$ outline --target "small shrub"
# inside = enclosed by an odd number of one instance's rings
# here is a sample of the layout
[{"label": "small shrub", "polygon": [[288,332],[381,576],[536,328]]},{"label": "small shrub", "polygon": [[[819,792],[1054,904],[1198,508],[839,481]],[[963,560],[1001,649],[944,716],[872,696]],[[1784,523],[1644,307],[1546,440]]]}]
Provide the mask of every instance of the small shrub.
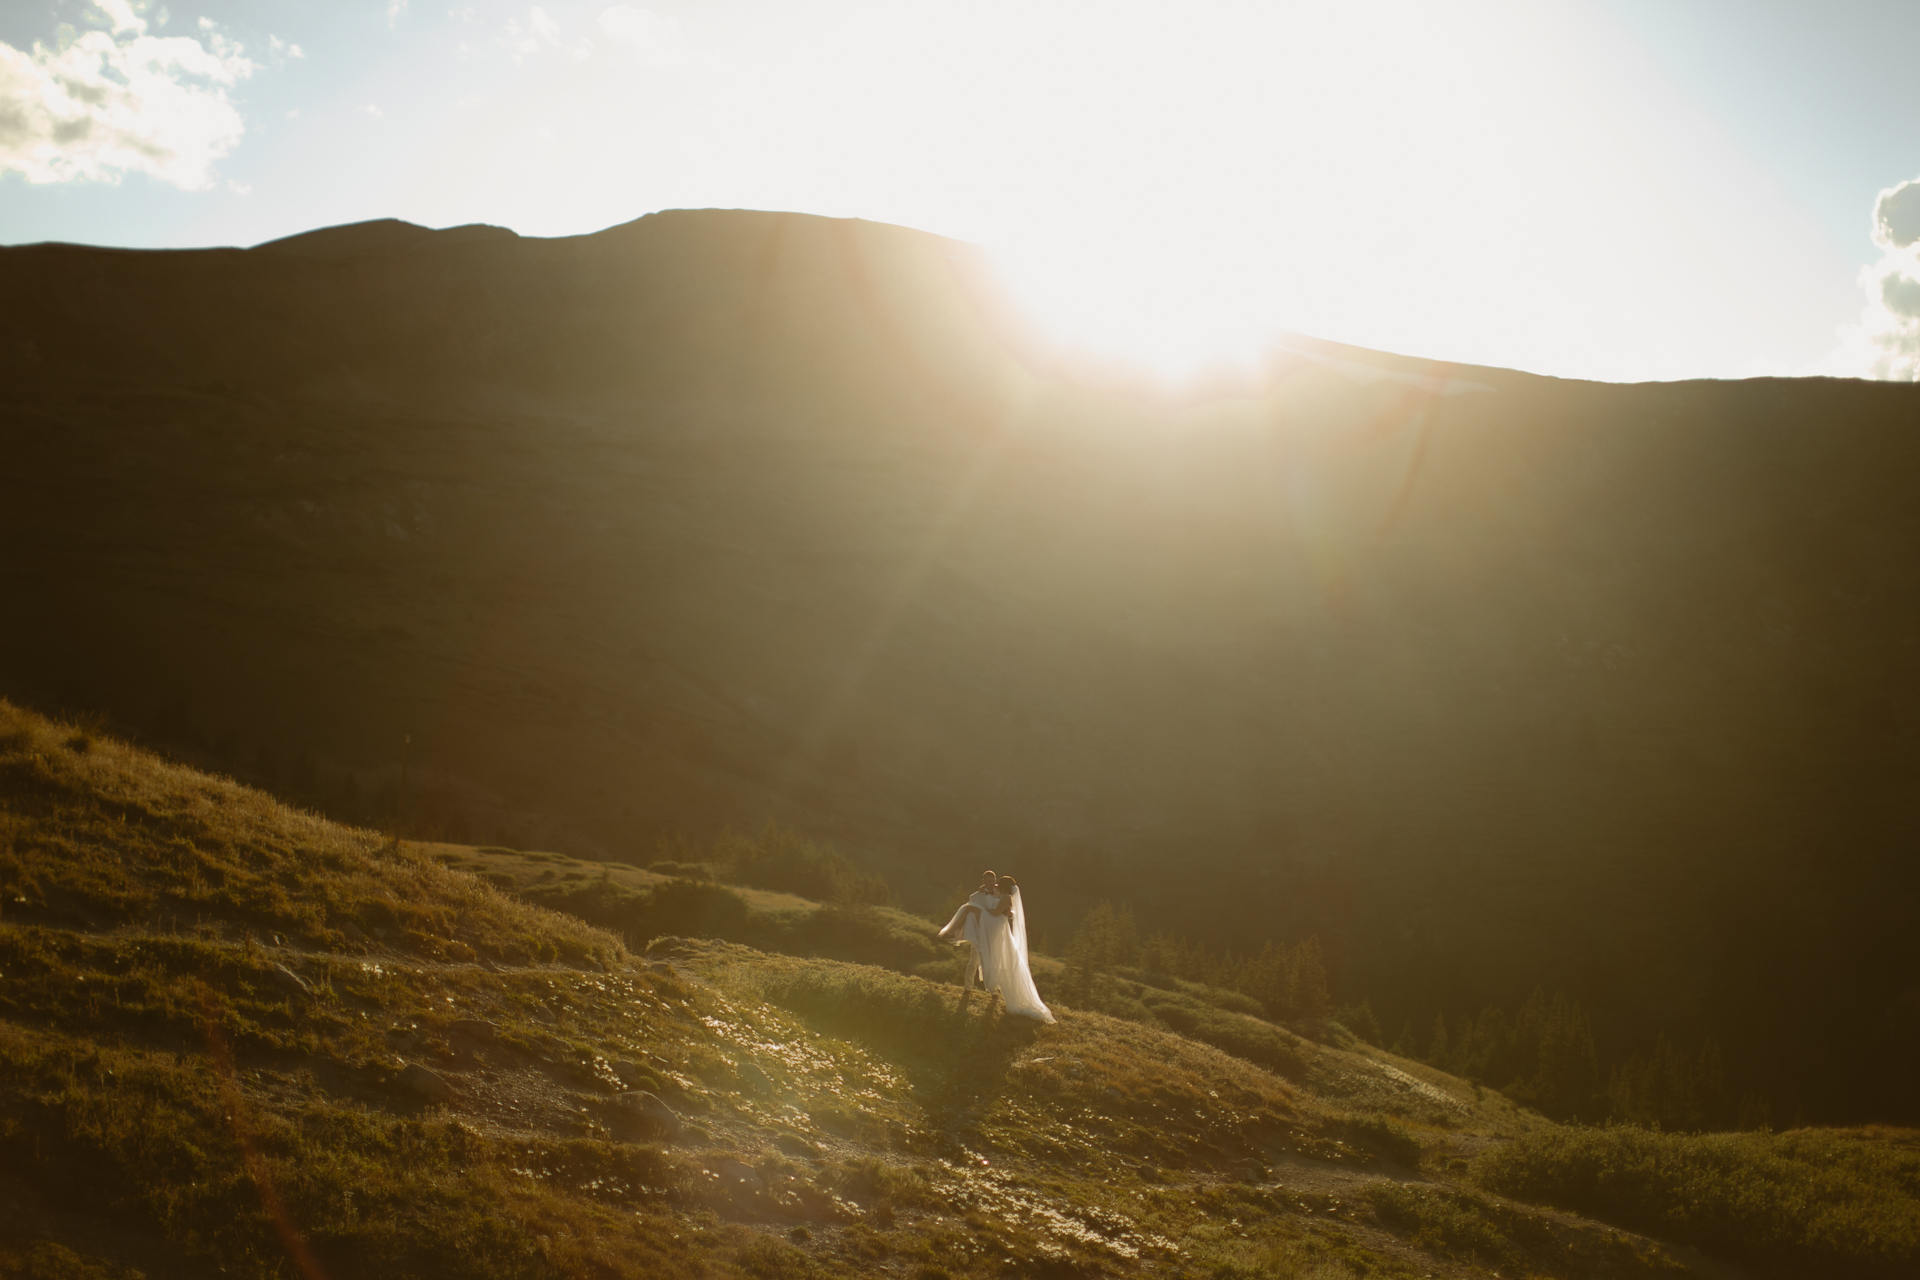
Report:
[{"label": "small shrub", "polygon": [[1385,1225],[1409,1235],[1414,1246],[1442,1257],[1486,1265],[1511,1265],[1516,1257],[1513,1247],[1488,1213],[1487,1203],[1474,1196],[1433,1188],[1421,1188],[1389,1183],[1373,1185],[1366,1194]]},{"label": "small shrub", "polygon": [[710,881],[714,879],[713,870],[708,864],[666,860],[650,863],[646,870],[655,874],[678,878]]},{"label": "small shrub", "polygon": [[713,865],[717,878],[742,885],[788,893],[822,902],[844,904],[893,905],[893,893],[883,878],[862,871],[849,857],[827,844],[807,840],[790,830],[769,824],[757,837],[744,837],[727,830],[697,860]]},{"label": "small shrub", "polygon": [[1617,1126],[1557,1129],[1528,1135],[1475,1159],[1470,1174],[1479,1185],[1502,1194],[1556,1206],[1698,1246],[1711,1252],[1808,1275],[1911,1276],[1920,1271],[1920,1151],[1878,1135],[1827,1131],[1686,1135]]},{"label": "small shrub", "polygon": [[1387,1116],[1373,1114],[1369,1115],[1348,1115],[1338,1128],[1342,1137],[1383,1157],[1411,1168],[1417,1167],[1424,1153],[1424,1148],[1413,1132],[1397,1121]]},{"label": "small shrub", "polygon": [[1357,1003],[1345,1005],[1335,1008],[1330,1016],[1332,1021],[1338,1023],[1360,1040],[1380,1048],[1386,1047],[1384,1034],[1369,1001],[1363,1000]]},{"label": "small shrub", "polygon": [[953,964],[950,955],[943,959],[943,952],[950,951],[937,940],[933,930],[922,922],[899,911],[868,905],[830,905],[805,915],[770,940],[778,949],[801,954],[812,954],[910,972],[923,965],[938,962]]},{"label": "small shrub", "polygon": [[[803,967],[755,975],[754,982],[763,998],[839,1036],[866,1042],[907,1060],[938,1064],[943,1072],[979,1062],[983,1054],[992,1056],[984,1032],[992,1025],[985,1002],[967,1000],[961,993],[900,974],[854,965],[811,963]],[[1025,1019],[1014,1019],[1018,1035],[1031,1033]]]},{"label": "small shrub", "polygon": [[1181,991],[1166,991],[1156,987],[1097,978],[1089,983],[1076,1006],[1131,1021],[1167,1027],[1182,1035],[1296,1079],[1305,1069],[1290,1033],[1258,1018],[1218,1008]]},{"label": "small shrub", "polygon": [[1309,1018],[1298,1020],[1290,1024],[1290,1029],[1300,1035],[1317,1043],[1329,1045],[1345,1050],[1356,1050],[1360,1042],[1342,1023],[1329,1019]]},{"label": "small shrub", "polygon": [[742,940],[751,934],[748,904],[738,893],[725,887],[693,881],[677,880],[656,887],[637,916],[633,932],[635,943],[668,934]]}]

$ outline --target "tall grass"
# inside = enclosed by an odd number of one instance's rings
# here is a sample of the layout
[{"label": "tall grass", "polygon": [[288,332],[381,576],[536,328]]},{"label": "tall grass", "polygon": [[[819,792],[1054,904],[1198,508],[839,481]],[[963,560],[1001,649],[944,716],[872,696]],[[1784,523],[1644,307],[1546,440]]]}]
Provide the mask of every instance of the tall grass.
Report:
[{"label": "tall grass", "polygon": [[355,937],[390,940],[428,958],[467,962],[482,954],[514,961],[554,959],[610,965],[619,952],[616,940],[573,919],[503,896],[485,884],[378,836],[281,805],[262,792],[159,759],[119,742],[57,724],[0,701],[0,888],[10,916],[66,925],[137,923],[170,930],[210,920],[263,936],[277,932],[327,950],[345,949]]}]

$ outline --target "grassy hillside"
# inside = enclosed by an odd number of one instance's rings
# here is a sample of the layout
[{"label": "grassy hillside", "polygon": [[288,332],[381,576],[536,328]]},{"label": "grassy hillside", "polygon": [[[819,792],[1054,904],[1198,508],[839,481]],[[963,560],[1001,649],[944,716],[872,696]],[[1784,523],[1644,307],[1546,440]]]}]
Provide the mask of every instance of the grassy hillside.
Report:
[{"label": "grassy hillside", "polygon": [[[507,851],[406,847],[287,808],[258,792],[0,703],[0,1272],[24,1276],[532,1276],[1119,1275],[1316,1277],[1533,1274],[1560,1278],[1733,1274],[1628,1230],[1511,1200],[1474,1182],[1553,1203],[1583,1194],[1539,1171],[1565,1131],[1463,1081],[1375,1052],[1293,1041],[1294,1059],[1273,1070],[1163,1031],[1063,1007],[1051,1028],[1011,1019],[953,987],[879,967],[772,953],[724,941],[661,937],[643,955],[571,916],[530,905],[449,861],[559,869],[559,883],[580,864]],[[1880,1194],[1878,1251],[1859,1251],[1825,1228],[1828,1211],[1786,1207],[1773,1229],[1810,1222],[1804,1245],[1830,1274],[1889,1275],[1920,1257],[1885,1197],[1911,1180],[1912,1164],[1862,1156],[1828,1180]],[[749,889],[755,915],[819,914],[831,908]],[[1885,1135],[1806,1137],[1828,1155],[1884,1148]],[[604,882],[640,890],[675,883],[611,867]],[[628,1106],[639,1090],[665,1103],[665,1112]]]},{"label": "grassy hillside", "polygon": [[1243,377],[1175,396],[1086,379],[1008,331],[958,246],[895,227],[764,213],[680,212],[562,241],[389,226],[326,232],[252,250],[136,254],[45,245],[1,252],[0,479],[0,598],[37,624],[0,630],[0,682],[43,705],[103,711],[183,754],[345,819],[463,843],[557,849],[646,866],[662,838],[779,822],[882,870],[918,912],[994,865],[1028,884],[1056,948],[1094,901],[1126,901],[1158,925],[1244,951],[1319,935],[1341,1000],[1370,999],[1389,1028],[1517,1005],[1539,984],[1587,1008],[1608,1065],[1668,1038],[1693,1054],[1708,1040],[1778,1119],[1912,1120],[1920,1050],[1920,874],[1912,846],[1920,616],[1919,389],[1816,380],[1612,387],[1465,369],[1446,395],[1419,362],[1303,342]]}]

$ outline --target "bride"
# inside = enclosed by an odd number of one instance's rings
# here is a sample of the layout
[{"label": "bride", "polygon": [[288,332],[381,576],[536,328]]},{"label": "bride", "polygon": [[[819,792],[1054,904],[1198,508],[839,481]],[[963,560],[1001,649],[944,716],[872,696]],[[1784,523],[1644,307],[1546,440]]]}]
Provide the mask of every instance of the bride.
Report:
[{"label": "bride", "polygon": [[956,943],[967,942],[974,948],[967,975],[969,988],[977,972],[984,990],[1001,994],[1008,1013],[1054,1022],[1054,1016],[1041,999],[1031,975],[1026,920],[1019,887],[1012,877],[999,878],[990,870],[983,876],[981,886],[957,911],[940,935]]}]

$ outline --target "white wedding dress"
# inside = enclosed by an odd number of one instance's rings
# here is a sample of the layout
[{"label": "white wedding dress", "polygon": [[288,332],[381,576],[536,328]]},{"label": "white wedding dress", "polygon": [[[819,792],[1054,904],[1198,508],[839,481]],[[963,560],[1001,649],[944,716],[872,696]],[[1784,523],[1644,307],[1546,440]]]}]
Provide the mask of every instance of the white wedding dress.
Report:
[{"label": "white wedding dress", "polygon": [[966,985],[971,989],[976,972],[980,974],[982,986],[986,987],[984,974],[985,938],[985,921],[989,918],[987,912],[999,904],[999,897],[977,889],[957,910],[947,926],[941,930],[939,936],[957,946],[964,942],[972,947],[967,960]]},{"label": "white wedding dress", "polygon": [[[983,989],[1000,993],[1008,1013],[1052,1023],[1055,1017],[1041,999],[1031,975],[1026,916],[1018,886],[1012,892],[1012,915],[992,915],[988,909],[1002,906],[1002,898],[977,892],[956,913],[940,936],[971,943],[982,974]],[[978,913],[968,914],[968,905],[982,908]]]}]

